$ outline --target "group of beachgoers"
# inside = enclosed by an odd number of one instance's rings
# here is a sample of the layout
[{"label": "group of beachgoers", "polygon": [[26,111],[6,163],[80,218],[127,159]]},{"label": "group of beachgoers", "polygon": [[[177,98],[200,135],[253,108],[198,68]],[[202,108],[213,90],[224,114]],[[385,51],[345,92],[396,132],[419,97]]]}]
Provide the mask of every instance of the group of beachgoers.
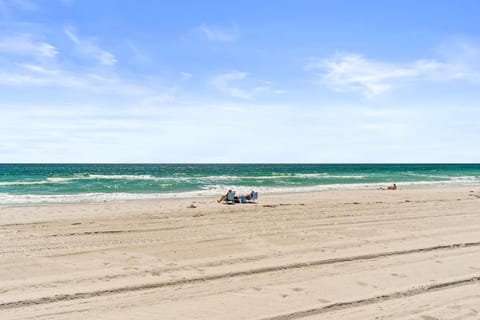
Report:
[{"label": "group of beachgoers", "polygon": [[227,194],[222,195],[220,199],[216,201],[219,203],[226,201],[232,201],[236,203],[240,203],[240,202],[244,203],[244,201],[250,201],[254,199],[254,195],[255,193],[253,190],[249,193],[245,195],[237,196],[235,191],[233,190],[228,190]]},{"label": "group of beachgoers", "polygon": [[[228,190],[226,194],[222,195],[216,202],[221,203],[227,201],[231,201],[237,203],[245,203],[246,201],[250,201],[254,200],[254,196],[255,192],[253,190],[249,193],[245,195],[237,196],[235,191],[230,189],[231,190]],[[387,188],[381,187],[378,189],[382,190],[396,190],[398,186],[394,183],[395,184],[385,187]]]}]

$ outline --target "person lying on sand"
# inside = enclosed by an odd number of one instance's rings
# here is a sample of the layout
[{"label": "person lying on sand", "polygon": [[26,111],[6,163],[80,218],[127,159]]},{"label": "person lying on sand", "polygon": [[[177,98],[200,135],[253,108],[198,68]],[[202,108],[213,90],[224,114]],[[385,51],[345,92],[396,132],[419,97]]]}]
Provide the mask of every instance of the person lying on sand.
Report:
[{"label": "person lying on sand", "polygon": [[381,187],[378,189],[380,190],[396,190],[397,188],[396,184],[394,183],[393,185],[389,186],[385,187],[387,188]]}]

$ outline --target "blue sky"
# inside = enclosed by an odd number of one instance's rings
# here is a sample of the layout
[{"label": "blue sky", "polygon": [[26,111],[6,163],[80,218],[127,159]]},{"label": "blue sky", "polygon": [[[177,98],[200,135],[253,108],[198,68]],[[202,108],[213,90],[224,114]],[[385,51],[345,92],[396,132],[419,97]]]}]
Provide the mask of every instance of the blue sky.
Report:
[{"label": "blue sky", "polygon": [[178,1],[0,0],[0,162],[369,162],[480,162],[480,119],[480,4],[476,1]]}]

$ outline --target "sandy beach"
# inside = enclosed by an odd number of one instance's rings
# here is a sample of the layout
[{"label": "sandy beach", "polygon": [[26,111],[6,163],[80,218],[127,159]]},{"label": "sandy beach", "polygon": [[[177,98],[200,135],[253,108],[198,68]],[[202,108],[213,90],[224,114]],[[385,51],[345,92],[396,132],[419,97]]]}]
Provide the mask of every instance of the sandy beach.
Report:
[{"label": "sandy beach", "polygon": [[291,319],[480,319],[480,186],[424,187],[394,190],[340,190],[298,194],[261,194],[257,204],[221,205],[211,198],[72,204],[0,208],[0,319]]}]

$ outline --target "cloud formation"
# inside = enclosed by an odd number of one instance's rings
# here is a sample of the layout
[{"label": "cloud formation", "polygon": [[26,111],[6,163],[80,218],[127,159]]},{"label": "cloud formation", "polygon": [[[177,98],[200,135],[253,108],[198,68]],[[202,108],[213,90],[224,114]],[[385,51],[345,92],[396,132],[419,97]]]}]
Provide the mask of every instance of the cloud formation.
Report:
[{"label": "cloud formation", "polygon": [[0,87],[5,86],[21,88],[26,88],[43,87],[69,89],[79,92],[80,91],[88,93],[108,95],[123,99],[128,97],[135,99],[139,105],[157,105],[161,102],[175,100],[175,88],[170,88],[156,85],[139,80],[131,79],[127,79],[118,75],[111,75],[107,76],[100,73],[96,73],[62,69],[60,68],[49,68],[41,64],[29,63],[22,63],[13,66],[13,67],[4,71],[0,71]]},{"label": "cloud formation", "polygon": [[[236,71],[219,74],[212,79],[211,78],[210,84],[216,89],[224,94],[228,95],[232,97],[244,99],[250,99],[262,92],[271,91],[271,87],[269,82],[264,82],[249,89],[241,88],[238,84],[240,81],[244,80],[248,77],[248,73],[244,72]],[[237,85],[233,84],[237,83]]]},{"label": "cloud formation", "polygon": [[237,31],[235,27],[225,28],[227,27],[209,26],[211,25],[202,24],[197,28],[209,41],[216,42],[234,42],[237,38]]},{"label": "cloud formation", "polygon": [[82,38],[78,37],[72,28],[65,28],[65,33],[72,42],[76,45],[78,49],[81,54],[87,57],[95,60],[102,64],[102,65],[111,66],[115,65],[117,62],[117,58],[111,53],[103,49],[97,45],[95,39],[87,38]]},{"label": "cloud formation", "polygon": [[230,72],[226,73],[223,73],[216,76],[212,79],[210,83],[218,90],[223,93],[235,97],[244,99],[248,99],[252,97],[251,93],[247,91],[232,85],[231,82],[234,81],[242,80],[246,78],[248,74],[244,72]]},{"label": "cloud formation", "polygon": [[46,42],[34,40],[32,36],[28,34],[16,34],[18,35],[5,36],[2,38],[0,38],[0,53],[12,54],[24,56],[31,56],[39,58],[54,58],[59,53],[57,49],[52,45]]},{"label": "cloud formation", "polygon": [[[389,92],[408,83],[421,80],[438,81],[460,80],[477,81],[480,79],[479,72],[470,66],[460,62],[463,60],[456,59],[440,60],[436,59],[424,60],[418,60],[408,63],[399,63],[389,62],[367,59],[362,55],[354,53],[341,53],[325,59],[320,59],[312,58],[304,67],[304,69],[312,72],[321,79],[322,83],[331,89],[338,92],[357,92],[368,98],[372,98]],[[470,52],[473,50],[469,47]]]},{"label": "cloud formation", "polygon": [[[86,93],[86,98],[91,94],[112,98],[122,97],[118,100],[122,101],[126,98],[135,100],[138,105],[157,105],[163,101],[175,101],[175,88],[158,84],[150,78],[141,77],[135,78],[131,76],[127,77],[115,69],[92,68],[99,64],[111,67],[117,63],[116,56],[98,46],[94,38],[81,38],[71,27],[63,30],[71,42],[62,48],[61,52],[62,56],[59,60],[60,51],[55,45],[43,40],[47,35],[37,34],[33,30],[29,33],[22,33],[0,34],[0,88],[5,87],[35,92],[35,88],[66,89],[71,93],[79,92]],[[72,47],[74,52],[79,53],[89,59],[83,63],[64,63],[71,60]],[[189,75],[184,73],[183,78]]]}]

